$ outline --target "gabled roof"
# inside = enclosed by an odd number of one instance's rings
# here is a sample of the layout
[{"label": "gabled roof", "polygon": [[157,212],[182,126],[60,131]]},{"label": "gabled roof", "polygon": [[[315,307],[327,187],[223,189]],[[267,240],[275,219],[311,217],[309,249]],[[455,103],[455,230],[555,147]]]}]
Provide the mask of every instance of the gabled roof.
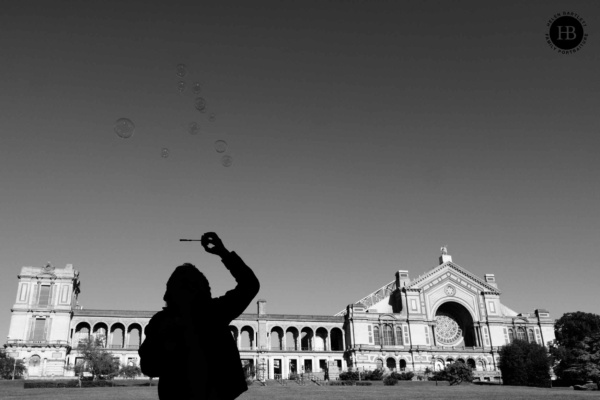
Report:
[{"label": "gabled roof", "polygon": [[[488,291],[499,295],[502,292],[497,288],[489,284],[477,276],[452,261],[448,261],[430,270],[426,273],[410,281],[406,286],[407,289],[416,289],[421,287],[424,282],[439,272],[446,269],[450,269],[467,278],[486,289]],[[394,280],[359,300],[354,303],[356,305],[361,304],[366,308],[368,308],[389,296],[396,288],[396,281]],[[335,316],[341,316],[345,315],[346,311],[345,309],[335,314]]]},{"label": "gabled roof", "polygon": [[432,269],[423,275],[420,276],[410,282],[406,287],[408,289],[413,288],[420,288],[424,282],[428,280],[439,272],[446,269],[450,269],[480,285],[490,292],[494,293],[499,294],[501,293],[499,289],[489,284],[474,274],[456,264],[451,261],[449,261]]}]

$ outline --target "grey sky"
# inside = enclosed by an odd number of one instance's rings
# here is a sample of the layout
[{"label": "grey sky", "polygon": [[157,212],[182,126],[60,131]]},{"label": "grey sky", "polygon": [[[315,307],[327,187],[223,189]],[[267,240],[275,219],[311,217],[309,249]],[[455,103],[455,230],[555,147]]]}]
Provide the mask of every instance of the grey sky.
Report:
[{"label": "grey sky", "polygon": [[[408,269],[413,278],[436,266],[440,246],[447,244],[455,262],[479,276],[495,272],[505,305],[521,312],[547,307],[555,318],[570,310],[597,312],[600,182],[598,95],[600,5],[593,2],[564,1],[483,3],[479,2],[205,2],[171,2],[159,6],[138,2],[15,2],[0,5],[0,108],[0,152],[2,273],[0,283],[0,334],[7,334],[20,266],[71,263],[82,273],[80,304],[87,308],[160,310],[166,281],[175,266],[190,261],[204,270],[217,296],[235,284],[218,260],[204,253],[199,244],[177,242],[214,230],[255,269],[269,313],[332,314],[392,280],[395,270]],[[577,55],[555,54],[545,42],[546,23],[555,12],[575,11],[585,18],[590,39]],[[121,116],[133,120],[137,129],[130,139],[120,139],[112,127]],[[199,80],[208,112],[196,111],[190,85]],[[182,80],[174,74],[177,63],[186,64],[188,73]],[[216,139],[228,142],[226,153],[215,152]],[[201,126],[197,136],[186,132],[192,120]],[[230,168],[220,164],[225,153],[234,159]],[[188,85],[183,94],[176,91],[179,79]],[[161,148],[169,148],[169,157],[161,157]]]}]

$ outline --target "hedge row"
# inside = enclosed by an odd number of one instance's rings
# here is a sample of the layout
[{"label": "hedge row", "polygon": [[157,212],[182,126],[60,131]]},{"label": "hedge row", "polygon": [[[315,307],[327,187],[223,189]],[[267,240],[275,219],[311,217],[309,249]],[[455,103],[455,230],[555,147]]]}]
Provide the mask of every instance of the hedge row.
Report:
[{"label": "hedge row", "polygon": [[329,385],[334,386],[371,386],[373,382],[371,382],[347,380],[345,381],[331,381],[330,380]]},{"label": "hedge row", "polygon": [[[51,381],[24,381],[24,389],[41,388],[76,388],[80,387],[79,380],[75,379],[73,380]],[[147,381],[136,383],[132,383],[122,384],[124,383],[113,381],[100,380],[96,381],[81,381],[81,387],[87,388],[92,387],[134,386],[156,386],[158,382]]]}]

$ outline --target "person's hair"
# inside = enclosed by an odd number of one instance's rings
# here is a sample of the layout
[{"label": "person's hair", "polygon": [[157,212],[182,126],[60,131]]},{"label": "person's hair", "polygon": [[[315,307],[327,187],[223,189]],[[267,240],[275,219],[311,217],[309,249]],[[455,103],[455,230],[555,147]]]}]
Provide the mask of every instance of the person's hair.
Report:
[{"label": "person's hair", "polygon": [[183,286],[198,292],[210,295],[210,286],[208,281],[204,274],[196,267],[192,264],[186,263],[177,267],[171,275],[167,282],[167,289],[163,297],[168,309],[169,305],[173,306],[173,298],[176,294],[177,288]]}]

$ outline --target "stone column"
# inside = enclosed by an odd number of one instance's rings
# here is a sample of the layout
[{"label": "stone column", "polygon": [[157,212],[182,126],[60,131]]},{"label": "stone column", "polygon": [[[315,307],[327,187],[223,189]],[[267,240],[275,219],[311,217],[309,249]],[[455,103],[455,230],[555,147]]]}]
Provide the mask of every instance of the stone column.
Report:
[{"label": "stone column", "polygon": [[331,351],[331,332],[328,330],[326,330],[327,334],[327,337],[325,345],[326,346],[325,350],[327,351]]},{"label": "stone column", "polygon": [[281,342],[282,350],[287,350],[287,344],[286,333],[287,332],[283,331],[283,335],[281,339]]}]

